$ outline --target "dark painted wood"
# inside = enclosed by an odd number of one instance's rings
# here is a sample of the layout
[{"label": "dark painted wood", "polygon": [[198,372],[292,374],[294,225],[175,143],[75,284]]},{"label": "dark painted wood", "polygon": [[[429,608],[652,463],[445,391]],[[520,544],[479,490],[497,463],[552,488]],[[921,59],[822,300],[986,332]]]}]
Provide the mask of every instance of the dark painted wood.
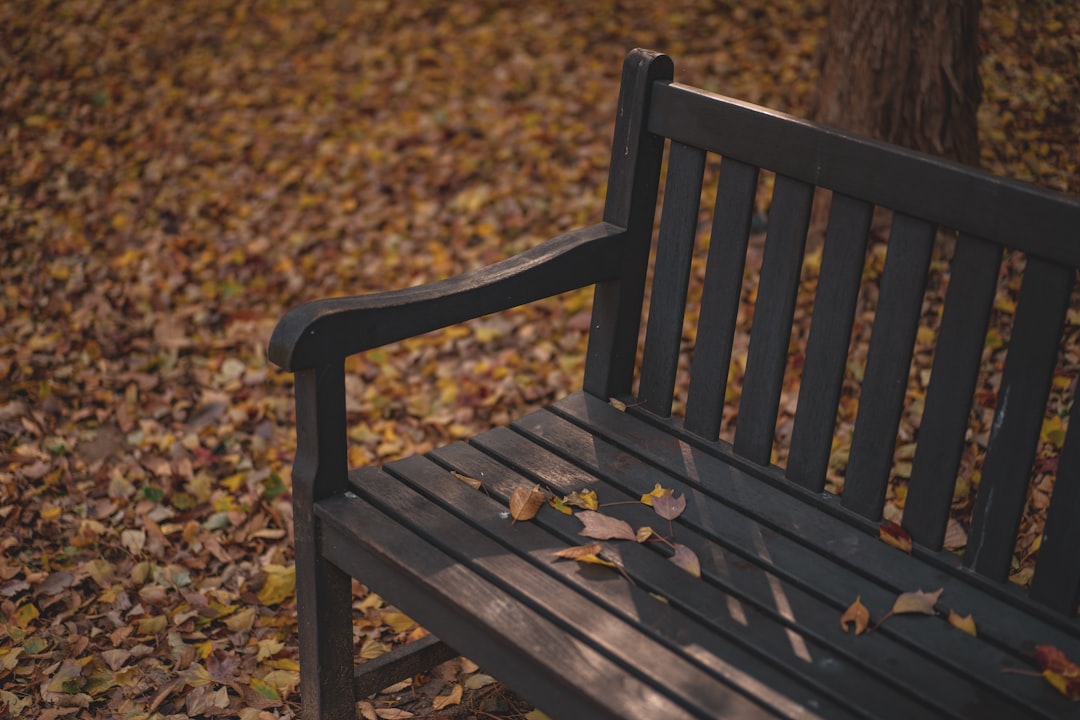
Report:
[{"label": "dark painted wood", "polygon": [[674,66],[668,57],[652,51],[637,49],[630,52],[624,62],[613,141],[604,216],[605,222],[626,229],[626,236],[619,242],[618,275],[596,285],[583,388],[598,396],[607,397],[629,394],[633,382],[642,308],[665,138],[648,133],[646,126],[652,91],[657,81],[671,81]]},{"label": "dark painted wood", "polygon": [[650,411],[663,417],[670,415],[678,358],[681,344],[690,269],[698,223],[698,212],[706,153],[698,149],[673,142],[670,150],[664,205],[661,220],[638,395],[638,400]]},{"label": "dark painted wood", "polygon": [[[577,430],[545,413],[537,413],[515,426],[527,436],[516,441],[507,431],[493,431],[475,438],[478,445],[501,461],[531,475],[534,481],[555,482],[556,491],[588,485],[590,476],[601,478],[592,484],[603,502],[611,497],[609,487],[617,487],[627,496],[636,498],[649,483],[659,482],[687,496],[687,507],[675,529],[676,537],[704,559],[723,559],[721,574],[712,577],[705,562],[702,573],[739,598],[743,612],[754,618],[752,606],[765,613],[790,613],[803,640],[818,638],[849,655],[851,662],[877,667],[874,657],[890,657],[894,667],[885,674],[901,686],[917,689],[940,708],[986,700],[1003,691],[993,702],[1008,704],[995,712],[987,701],[978,716],[1020,714],[1032,703],[1052,716],[1060,706],[1057,699],[1019,682],[1013,689],[995,679],[1002,666],[1023,667],[1022,651],[1011,654],[995,647],[1001,636],[990,628],[977,643],[944,633],[933,623],[881,626],[882,644],[871,648],[849,644],[835,621],[856,594],[876,613],[878,606],[887,609],[913,578],[905,577],[905,563],[916,563],[872,538],[843,527],[833,534],[832,545],[820,548],[803,541],[802,515],[813,515],[806,506],[784,515],[765,505],[753,509],[774,519],[786,515],[784,524],[777,525],[744,512],[746,506],[731,508],[686,475],[689,458],[702,459],[696,454],[666,459],[650,453],[648,458],[668,474],[658,476],[656,465],[633,457],[634,449],[611,446],[584,430]],[[892,564],[893,580],[867,575],[865,568],[849,568],[850,558],[842,547],[855,543],[880,548],[878,563]],[[604,512],[624,519],[634,527],[656,521],[649,508],[634,503],[609,505]],[[963,580],[938,575],[932,587],[944,587],[951,607],[965,607]],[[581,470],[560,468],[557,460],[531,449],[532,440]],[[754,621],[756,647],[769,648],[768,632]],[[694,465],[704,479],[713,477],[716,467],[704,462]],[[653,446],[639,433],[633,439],[636,449]],[[790,638],[774,640],[777,648],[787,647],[787,657],[792,655]],[[939,678],[938,692],[929,687],[934,676]],[[1022,693],[1023,700],[1008,700],[1009,694]],[[979,688],[964,691],[971,682]],[[762,569],[774,578],[762,578]]]},{"label": "dark painted wood", "polygon": [[325,527],[327,557],[349,572],[393,593],[395,605],[453,646],[468,649],[469,657],[511,680],[510,686],[556,717],[622,718],[637,717],[690,718],[694,716],[577,636],[510,596],[507,592],[371,506],[353,493],[322,501],[315,510]]},{"label": "dark painted wood", "polygon": [[687,429],[707,439],[714,439],[718,436],[742,291],[742,281],[758,179],[758,169],[726,157],[721,164],[715,201],[709,248],[693,357],[685,420]]},{"label": "dark painted wood", "polygon": [[425,637],[395,648],[385,654],[357,665],[354,670],[353,691],[355,698],[363,698],[368,697],[385,688],[429,670],[439,664],[457,657],[458,653],[434,635],[429,635]]},{"label": "dark painted wood", "polygon": [[343,493],[347,486],[347,449],[343,360],[296,372],[297,450],[292,476],[297,593],[297,614],[299,638],[300,690],[309,716],[333,720],[354,720],[356,713],[352,690],[353,674],[351,579],[347,573],[325,558],[319,522],[314,513],[314,505],[321,499]]},{"label": "dark painted wood", "polygon": [[[838,515],[824,509],[829,499],[803,490],[790,483],[771,483],[764,470],[748,464],[741,468],[731,461],[723,443],[694,445],[662,430],[656,433],[647,413],[622,412],[584,393],[575,393],[552,405],[550,410],[584,428],[579,445],[571,445],[564,430],[557,444],[565,451],[573,447],[575,458],[593,458],[590,436],[600,437],[655,467],[675,469],[677,473],[700,483],[700,490],[771,528],[789,528],[791,537],[814,551],[834,555],[840,564],[858,567],[860,573],[878,578],[881,583],[898,591],[911,587],[936,588],[948,583],[951,608],[985,619],[979,623],[980,636],[997,638],[1006,646],[1034,648],[1032,638],[1056,636],[1070,648],[1064,652],[1080,654],[1080,619],[1046,611],[1017,594],[1011,586],[995,583],[956,567],[949,553],[928,553],[917,547],[914,558],[897,552],[877,539],[877,527],[844,510]],[[546,416],[535,413],[513,424],[536,442],[544,442],[528,424],[538,422]],[[622,463],[610,462],[606,470],[616,476],[626,472]],[[803,562],[811,574],[817,565]],[[1020,616],[1008,608],[1021,608]]]},{"label": "dark painted wood", "polygon": [[996,289],[1002,254],[1001,247],[962,234],[957,241],[933,364],[918,436],[918,442],[906,499],[903,524],[914,540],[933,549],[941,549],[944,539],[966,434],[968,430],[972,400],[978,376],[990,313]]},{"label": "dark painted wood", "polygon": [[812,321],[799,390],[799,397],[786,472],[787,478],[810,490],[818,492],[824,490],[837,412],[841,395],[853,322],[866,253],[873,208],[867,203],[839,194],[833,194],[813,309]]},{"label": "dark painted wood", "polygon": [[[293,482],[303,715],[309,718],[353,718],[355,696],[454,652],[432,639],[353,672],[350,579],[356,576],[556,718],[736,717],[1073,717],[1076,706],[1030,672],[1035,645],[1050,644],[1080,658],[1076,548],[1080,543],[1080,430],[1069,429],[1031,595],[1005,582],[1077,264],[1080,202],[669,82],[672,62],[656,52],[633,51],[624,66],[603,222],[553,239],[513,259],[426,287],[304,304],[281,320],[270,343],[270,359],[296,374],[298,440]],[[347,473],[344,359],[350,354],[586,285],[597,286],[583,390],[504,428],[417,458]],[[978,367],[998,261],[1005,246],[1029,252],[1027,266],[975,510],[965,568],[938,548]],[[891,464],[936,223],[961,229],[906,509],[916,546],[906,555],[878,541],[876,525]],[[663,530],[664,523],[636,498],[659,483],[687,497],[686,511],[670,525],[676,538],[702,560],[700,579],[675,568],[662,542],[605,541],[602,551],[626,572],[551,560],[551,551],[580,543],[580,522],[545,506],[533,521],[511,523],[506,508],[512,492],[537,483],[557,494],[595,488],[608,515]],[[842,502],[822,492],[873,204],[896,210]],[[769,466],[812,193],[816,185],[835,190],[787,471]],[[759,168],[778,173],[734,446],[717,440]],[[685,423],[669,415],[706,151],[723,156]],[[665,134],[673,143],[638,404],[621,413],[606,401],[612,395],[630,399]],[[857,596],[880,618],[901,591],[944,589],[936,617],[896,617],[859,639],[841,629],[838,617]],[[947,610],[975,615],[978,638],[958,632],[942,617]],[[481,479],[487,492],[475,492],[448,473],[451,468]]]},{"label": "dark painted wood", "polygon": [[894,217],[867,359],[842,499],[844,507],[872,520],[880,518],[891,471],[897,434],[903,407],[914,344],[919,323],[936,227],[921,220],[898,214]]},{"label": "dark painted wood", "polygon": [[981,171],[976,168],[894,146],[688,86],[675,83],[657,85],[649,119],[649,128],[674,140],[699,147],[885,207],[1003,245],[1027,251],[1076,267],[1080,265],[1080,244],[1070,241],[1080,223],[1080,200]]},{"label": "dark painted wood", "polygon": [[1080,423],[1074,415],[1069,424],[1064,447],[1059,458],[1054,487],[1031,590],[1032,597],[1063,613],[1075,613],[1080,602],[1080,558],[1077,551],[1080,546],[1080,490]]},{"label": "dark painted wood", "polygon": [[761,465],[769,464],[776,425],[777,414],[790,341],[792,323],[813,196],[813,187],[779,174],[775,179],[773,198],[751,333],[746,372],[739,408],[734,445],[737,453]]},{"label": "dark painted wood", "polygon": [[1046,407],[1047,396],[1058,354],[1058,347],[1076,271],[1029,255],[1016,312],[976,502],[964,562],[976,571],[1002,582],[1007,578],[1023,508],[1025,504],[1033,459]]}]

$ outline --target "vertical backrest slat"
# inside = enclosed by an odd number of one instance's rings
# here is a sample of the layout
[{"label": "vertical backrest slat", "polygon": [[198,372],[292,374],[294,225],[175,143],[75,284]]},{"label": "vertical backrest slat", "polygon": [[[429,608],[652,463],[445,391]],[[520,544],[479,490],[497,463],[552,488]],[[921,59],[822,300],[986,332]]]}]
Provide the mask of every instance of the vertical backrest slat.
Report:
[{"label": "vertical backrest slat", "polygon": [[639,49],[629,53],[624,63],[612,147],[604,221],[627,228],[626,246],[620,278],[596,285],[583,386],[588,393],[604,398],[630,392],[633,378],[648,262],[665,139],[648,131],[647,121],[655,83],[673,78],[673,63],[666,55]]},{"label": "vertical backrest slat", "polygon": [[1074,613],[1080,603],[1080,520],[1080,428],[1080,421],[1074,416],[1070,421],[1064,445],[1060,454],[1055,481],[1031,589],[1032,598],[1064,613]]},{"label": "vertical backrest slat", "polygon": [[757,464],[769,464],[776,425],[778,406],[788,354],[793,316],[813,195],[813,186],[782,175],[776,175],[775,184],[749,347],[746,373],[736,429],[734,451]]},{"label": "vertical backrest slat", "polygon": [[957,240],[943,312],[904,511],[903,524],[915,541],[939,550],[943,543],[966,433],[970,423],[970,413],[1002,257],[1001,247],[962,233]]},{"label": "vertical backrest slat", "polygon": [[832,199],[803,370],[787,468],[787,478],[817,493],[824,489],[832,439],[843,381],[852,328],[874,207],[868,203],[836,193]]},{"label": "vertical backrest slat", "polygon": [[893,221],[861,393],[842,499],[842,505],[872,520],[880,519],[893,459],[914,344],[919,322],[936,227],[923,220],[897,213]]},{"label": "vertical backrest slat", "polygon": [[705,151],[673,141],[670,148],[668,171],[662,212],[638,395],[638,399],[648,411],[662,417],[670,415],[685,310],[690,268],[698,222],[698,214],[705,160]]},{"label": "vertical backrest slat", "polygon": [[706,267],[686,411],[685,426],[689,431],[711,440],[718,436],[742,289],[742,282],[758,177],[757,168],[727,157],[721,163]]},{"label": "vertical backrest slat", "polygon": [[978,572],[998,581],[1006,580],[1026,499],[1031,469],[1042,422],[1075,272],[1073,268],[1062,266],[1029,255],[1010,339],[971,527],[964,563]]}]

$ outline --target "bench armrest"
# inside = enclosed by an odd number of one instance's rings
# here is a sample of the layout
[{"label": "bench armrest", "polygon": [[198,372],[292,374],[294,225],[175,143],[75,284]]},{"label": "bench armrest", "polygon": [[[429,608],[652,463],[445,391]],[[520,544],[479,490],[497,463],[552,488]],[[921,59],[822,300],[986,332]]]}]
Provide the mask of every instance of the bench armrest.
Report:
[{"label": "bench armrest", "polygon": [[276,326],[269,344],[269,359],[279,367],[293,372],[437,329],[581,287],[616,278],[621,268],[619,244],[626,229],[610,223],[601,223],[558,236],[511,258],[441,281],[398,290],[307,302],[289,311]]}]

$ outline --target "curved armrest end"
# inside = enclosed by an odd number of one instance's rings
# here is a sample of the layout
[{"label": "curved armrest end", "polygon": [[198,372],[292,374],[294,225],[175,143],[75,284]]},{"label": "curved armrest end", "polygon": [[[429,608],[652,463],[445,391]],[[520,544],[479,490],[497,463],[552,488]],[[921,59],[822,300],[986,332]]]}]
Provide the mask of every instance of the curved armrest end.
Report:
[{"label": "curved armrest end", "polygon": [[331,358],[342,358],[372,348],[567,291],[617,277],[620,269],[618,246],[626,230],[611,223],[602,223],[561,235],[509,259],[451,278],[414,287],[365,295],[309,301],[292,309],[279,321],[269,342],[268,357],[276,366],[291,372],[314,366]]}]

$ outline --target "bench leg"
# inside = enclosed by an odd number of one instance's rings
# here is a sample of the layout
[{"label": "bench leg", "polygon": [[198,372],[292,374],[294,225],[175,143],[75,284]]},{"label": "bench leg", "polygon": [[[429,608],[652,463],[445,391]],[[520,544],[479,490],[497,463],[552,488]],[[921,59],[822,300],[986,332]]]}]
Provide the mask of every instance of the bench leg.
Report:
[{"label": "bench leg", "polygon": [[300,690],[303,719],[308,720],[356,720],[356,697],[353,691],[353,658],[351,588],[351,577],[324,558],[320,550],[317,532],[317,521],[307,513],[307,517],[295,516],[295,531],[300,668]]}]

